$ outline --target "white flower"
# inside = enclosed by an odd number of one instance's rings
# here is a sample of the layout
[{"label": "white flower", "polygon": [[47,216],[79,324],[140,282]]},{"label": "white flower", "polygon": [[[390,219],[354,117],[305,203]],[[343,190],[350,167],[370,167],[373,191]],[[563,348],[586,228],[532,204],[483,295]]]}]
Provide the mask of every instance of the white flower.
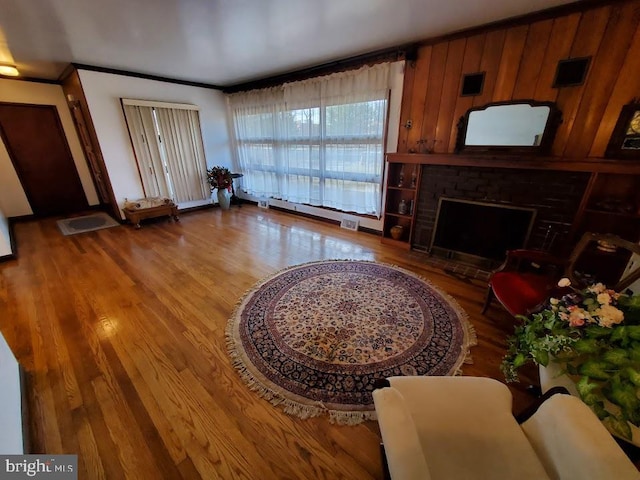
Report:
[{"label": "white flower", "polygon": [[571,285],[571,281],[567,278],[565,277],[559,280],[557,285],[560,287],[567,287]]},{"label": "white flower", "polygon": [[609,305],[602,305],[600,308],[594,311],[594,315],[598,317],[598,325],[605,327],[612,327],[613,325],[620,324],[624,319],[624,315],[622,311],[613,306]]},{"label": "white flower", "polygon": [[606,291],[606,286],[601,283],[597,283],[593,285],[592,285],[586,289],[590,292],[598,294],[602,293]]},{"label": "white flower", "polygon": [[555,298],[550,298],[550,300],[549,300],[551,305],[557,305],[559,302],[559,300]]},{"label": "white flower", "polygon": [[611,304],[611,299],[612,301],[610,294],[606,292],[602,292],[604,293],[599,293],[597,296],[597,301],[602,305],[607,305]]}]

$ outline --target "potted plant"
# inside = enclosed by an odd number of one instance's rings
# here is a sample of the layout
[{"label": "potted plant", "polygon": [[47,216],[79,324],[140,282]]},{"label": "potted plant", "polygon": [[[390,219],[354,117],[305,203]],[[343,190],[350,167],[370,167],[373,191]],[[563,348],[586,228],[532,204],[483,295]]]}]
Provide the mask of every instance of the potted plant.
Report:
[{"label": "potted plant", "polygon": [[219,166],[215,166],[207,170],[207,179],[212,192],[217,189],[217,197],[219,205],[223,209],[229,209],[230,203],[230,193],[232,190],[232,179],[230,171],[225,167]]},{"label": "potted plant", "polygon": [[627,439],[632,439],[632,426],[640,427],[640,295],[631,296],[612,291],[599,282],[582,290],[572,288],[569,280],[565,278],[557,285],[567,288],[567,293],[559,298],[551,298],[542,310],[529,316],[519,316],[522,323],[508,339],[508,350],[500,367],[508,382],[518,380],[518,369],[529,362],[546,367],[552,363],[573,380],[581,398],[597,415],[614,434]]}]

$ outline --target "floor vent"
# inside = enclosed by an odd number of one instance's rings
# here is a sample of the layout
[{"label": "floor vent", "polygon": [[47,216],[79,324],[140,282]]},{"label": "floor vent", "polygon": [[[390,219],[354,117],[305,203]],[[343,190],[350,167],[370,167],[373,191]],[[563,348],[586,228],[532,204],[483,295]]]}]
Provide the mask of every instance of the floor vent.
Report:
[{"label": "floor vent", "polygon": [[258,202],[258,206],[259,208],[268,209],[269,207],[269,203],[268,199],[259,199]]},{"label": "floor vent", "polygon": [[343,218],[340,225],[341,227],[342,228],[354,231],[358,231],[359,224],[359,220],[353,219]]}]

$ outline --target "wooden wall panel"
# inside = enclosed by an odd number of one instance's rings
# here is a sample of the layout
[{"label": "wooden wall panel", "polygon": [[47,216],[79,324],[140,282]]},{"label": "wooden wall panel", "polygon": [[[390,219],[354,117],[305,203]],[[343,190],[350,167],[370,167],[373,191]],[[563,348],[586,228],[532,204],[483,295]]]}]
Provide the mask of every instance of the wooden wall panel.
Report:
[{"label": "wooden wall panel", "polygon": [[462,80],[464,75],[480,72],[481,68],[482,55],[486,38],[486,34],[480,34],[468,38],[466,42],[461,74],[458,84],[458,94],[456,98],[455,107],[453,111],[452,123],[449,126],[450,130],[449,135],[449,142],[448,148],[442,148],[443,151],[453,152],[454,151],[457,132],[457,124],[461,116],[465,114],[467,110],[473,106],[473,102],[474,96],[461,96],[460,94],[462,87]]},{"label": "wooden wall panel", "polygon": [[422,122],[421,135],[418,140],[422,140],[430,143],[434,140],[439,112],[443,86],[449,42],[444,42],[433,46],[431,58],[427,92],[423,117]]},{"label": "wooden wall panel", "polygon": [[404,78],[400,120],[398,136],[398,151],[407,152],[408,148],[407,144],[408,140],[409,130],[407,127],[407,122],[411,120],[411,107],[413,96],[413,89],[415,84],[416,62],[414,61],[406,61],[404,68]]},{"label": "wooden wall panel", "polygon": [[480,66],[480,71],[485,71],[485,80],[482,93],[480,95],[473,97],[473,106],[481,106],[492,101],[494,91],[497,80],[499,67],[505,40],[506,31],[502,29],[488,32],[486,38]]},{"label": "wooden wall panel", "polygon": [[536,88],[532,98],[541,101],[556,101],[559,89],[553,87],[558,61],[564,59],[568,58],[571,50],[581,16],[580,13],[574,14],[554,19],[552,29],[536,84]]},{"label": "wooden wall panel", "polygon": [[505,101],[513,98],[513,93],[520,66],[529,27],[527,25],[507,29],[496,83],[493,95],[493,101]]},{"label": "wooden wall panel", "polygon": [[529,28],[520,63],[518,74],[513,92],[512,98],[517,99],[533,99],[540,71],[550,38],[553,25],[553,20],[547,20],[532,24]]},{"label": "wooden wall panel", "polygon": [[418,56],[415,67],[415,73],[413,77],[413,97],[409,107],[411,112],[411,117],[413,125],[408,131],[407,138],[406,151],[417,151],[417,142],[420,140],[422,131],[422,120],[425,110],[425,104],[428,86],[430,84],[429,80],[429,76],[432,52],[432,47],[418,49]]},{"label": "wooden wall panel", "polygon": [[449,152],[449,143],[456,101],[460,94],[460,80],[462,76],[462,66],[466,44],[466,39],[462,38],[451,42],[449,45],[442,90],[441,99],[435,133],[435,141],[434,150],[438,152]]},{"label": "wooden wall panel", "polygon": [[[579,23],[570,54],[571,59],[588,56],[595,56],[600,45],[611,11],[610,6],[584,12]],[[589,82],[589,77],[593,74],[594,68],[590,65],[584,85],[579,87],[567,87],[560,89],[557,99],[557,104],[563,115],[563,122],[560,126],[551,153],[556,156],[566,155],[565,149],[568,138],[571,132],[584,90],[584,86]]]},{"label": "wooden wall panel", "polygon": [[[563,114],[563,122],[558,131],[552,150],[553,157],[572,159],[602,156],[622,106],[634,97],[640,97],[640,87],[637,73],[640,69],[640,0],[624,0],[602,5],[585,5],[584,11],[503,27],[488,27],[486,31],[420,46],[414,72],[406,75],[401,118],[403,123],[411,119],[414,127],[408,131],[402,128],[398,148],[399,152],[419,151],[422,139],[429,147],[436,138],[435,153],[453,153],[458,119],[472,106],[480,106],[491,102],[527,98],[543,101],[555,101]],[[591,56],[592,60],[585,83],[579,86],[552,88],[559,59]],[[485,84],[481,94],[473,97],[459,97],[462,74],[485,71]]]},{"label": "wooden wall panel", "polygon": [[629,3],[617,5],[613,8],[597,54],[592,58],[592,73],[584,86],[582,98],[577,111],[573,127],[565,147],[564,155],[574,157],[586,157],[590,151],[592,143],[622,66],[630,44],[637,29],[640,18],[640,4]]},{"label": "wooden wall panel", "polygon": [[640,97],[640,53],[640,28],[637,28],[632,42],[630,48],[627,52],[626,58],[617,78],[614,88],[601,120],[593,142],[591,150],[589,154],[590,157],[603,157],[611,135],[623,106],[628,103],[635,97]]}]

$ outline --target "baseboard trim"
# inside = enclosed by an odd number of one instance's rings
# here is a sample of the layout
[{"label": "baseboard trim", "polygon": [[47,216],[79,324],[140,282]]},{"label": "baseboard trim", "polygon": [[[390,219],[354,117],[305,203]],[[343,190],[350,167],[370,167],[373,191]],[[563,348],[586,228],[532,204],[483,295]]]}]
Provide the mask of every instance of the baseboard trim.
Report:
[{"label": "baseboard trim", "polygon": [[[271,204],[269,204],[269,208],[281,212],[299,216],[335,225],[340,227],[341,221],[315,215],[306,212],[302,212],[298,210],[289,209]],[[360,232],[370,234],[377,236],[382,236],[380,231],[359,225],[357,231]],[[250,203],[257,205],[257,202],[253,202],[248,200],[243,200],[243,202]]]}]

